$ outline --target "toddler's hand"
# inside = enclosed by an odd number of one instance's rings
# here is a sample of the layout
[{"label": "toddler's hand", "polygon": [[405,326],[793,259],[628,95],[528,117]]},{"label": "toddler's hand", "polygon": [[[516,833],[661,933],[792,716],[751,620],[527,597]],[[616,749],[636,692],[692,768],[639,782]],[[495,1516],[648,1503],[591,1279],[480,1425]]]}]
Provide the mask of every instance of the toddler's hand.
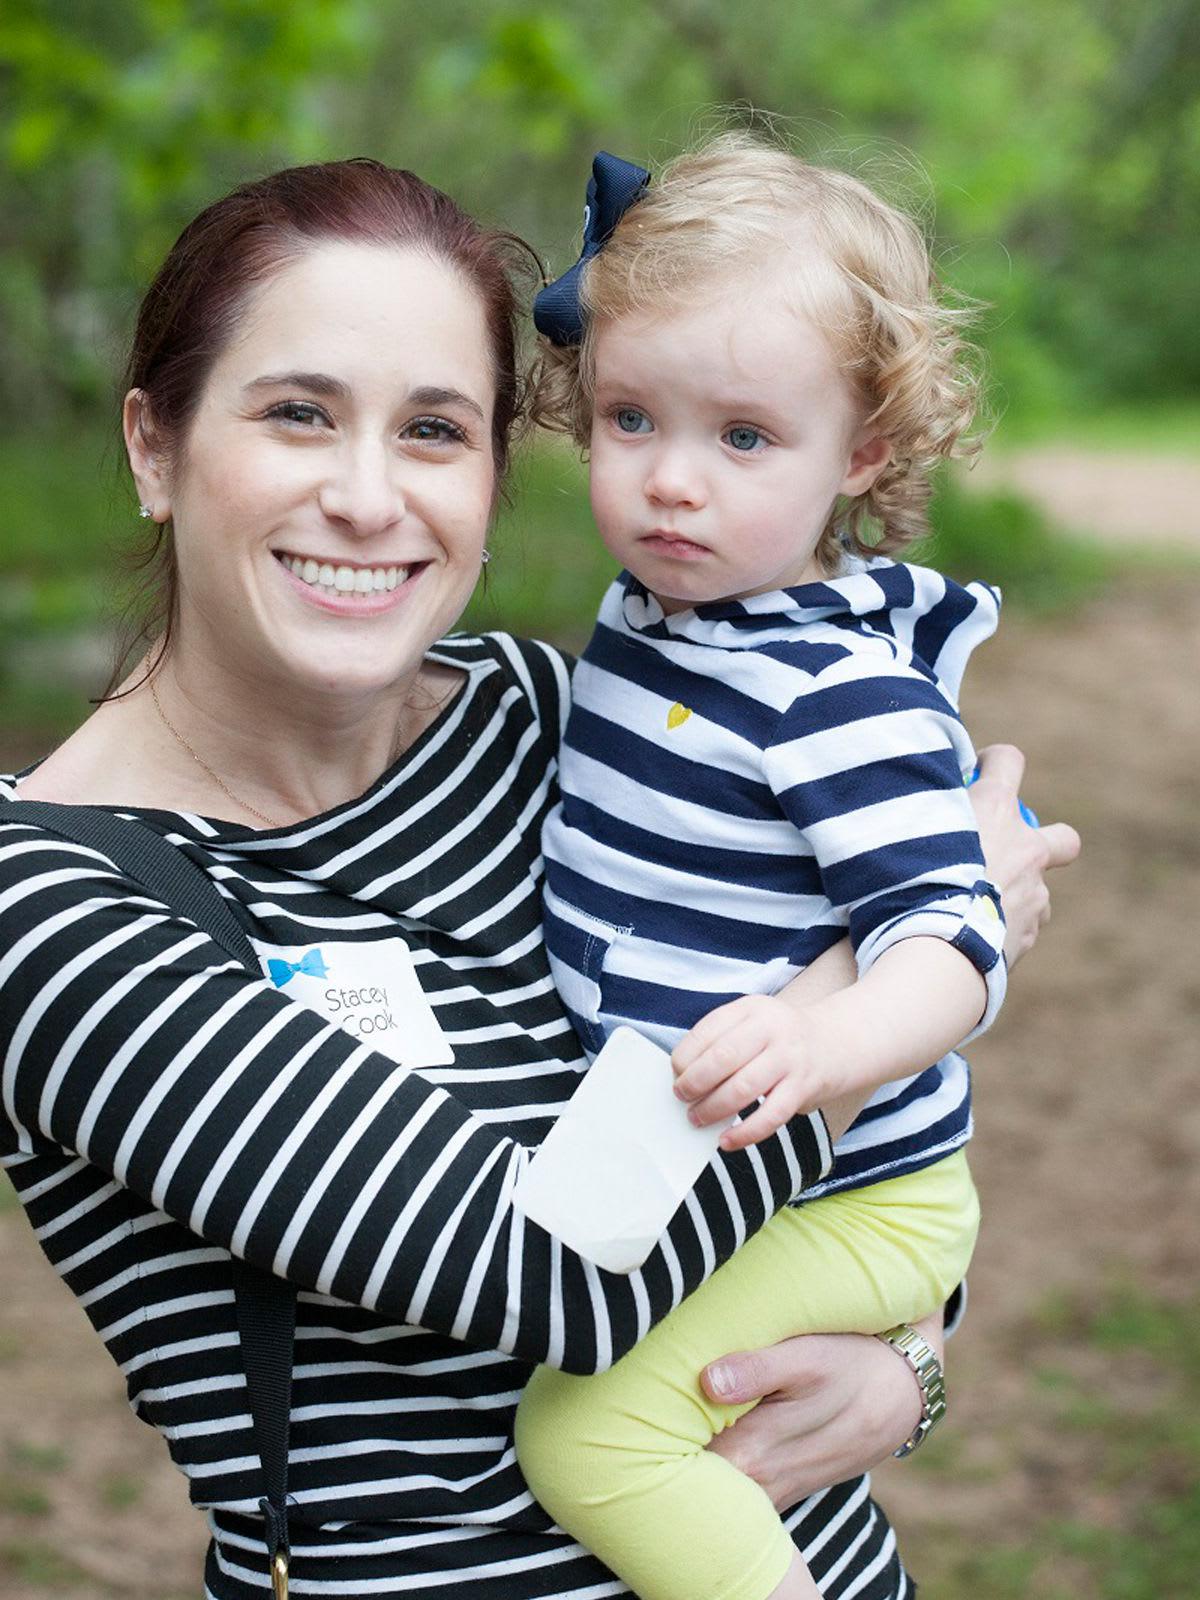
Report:
[{"label": "toddler's hand", "polygon": [[802,1013],[774,996],[744,996],[709,1013],[677,1045],[671,1060],[676,1074],[675,1093],[689,1105],[689,1119],[699,1127],[721,1121],[761,1098],[763,1102],[753,1114],[722,1133],[720,1147],[732,1151],[770,1137],[796,1113],[811,1111],[852,1087],[834,1056],[841,1057],[819,1022],[819,1006]]}]

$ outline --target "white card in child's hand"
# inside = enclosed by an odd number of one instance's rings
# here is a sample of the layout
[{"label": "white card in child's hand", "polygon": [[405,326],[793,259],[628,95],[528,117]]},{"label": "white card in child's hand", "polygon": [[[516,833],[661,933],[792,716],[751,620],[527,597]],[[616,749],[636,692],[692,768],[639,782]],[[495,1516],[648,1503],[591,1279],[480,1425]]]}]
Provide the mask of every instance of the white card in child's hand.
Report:
[{"label": "white card in child's hand", "polygon": [[668,1054],[627,1026],[613,1032],[548,1136],[517,1183],[513,1202],[530,1218],[583,1257],[608,1270],[627,1274],[642,1265],[718,1146],[719,1134],[735,1119],[698,1129],[688,1121],[685,1104],[673,1094],[674,1076]]}]

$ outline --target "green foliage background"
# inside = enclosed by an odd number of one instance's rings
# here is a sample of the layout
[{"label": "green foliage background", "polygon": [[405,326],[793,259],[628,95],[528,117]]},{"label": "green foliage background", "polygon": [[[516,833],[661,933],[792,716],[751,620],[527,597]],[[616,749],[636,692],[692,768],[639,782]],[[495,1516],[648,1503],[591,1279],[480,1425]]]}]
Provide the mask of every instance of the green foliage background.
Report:
[{"label": "green foliage background", "polygon": [[807,150],[851,163],[934,218],[945,270],[959,288],[995,304],[986,335],[1007,402],[1023,412],[1194,391],[1200,378],[1200,327],[1188,289],[1200,187],[1200,10],[1192,0],[827,0],[820,8],[767,0],[733,10],[715,0],[626,0],[620,7],[449,0],[433,9],[410,0],[8,0],[0,26],[0,393],[28,419],[92,413],[105,402],[133,299],[175,232],[197,208],[235,180],[277,165],[363,151],[413,167],[478,210],[522,231],[556,263],[570,259],[586,167],[598,145],[652,161],[696,134],[708,107],[768,108]]},{"label": "green foliage background", "polygon": [[[922,215],[948,281],[985,304],[979,335],[989,356],[1002,439],[1059,430],[1118,407],[1193,431],[1200,374],[1200,326],[1189,290],[1193,224],[1200,210],[1200,7],[1192,0],[834,0],[815,8],[768,0],[734,9],[715,0],[624,0],[620,6],[445,0],[435,9],[411,0],[7,0],[0,17],[0,400],[10,424],[0,436],[0,716],[30,725],[64,726],[79,718],[81,672],[61,674],[51,640],[69,629],[99,631],[113,606],[113,553],[130,534],[134,507],[113,446],[121,364],[139,293],[182,224],[232,183],[285,164],[365,152],[417,170],[483,216],[521,231],[557,271],[574,257],[583,186],[593,151],[603,146],[652,165],[721,122],[769,125],[813,157],[849,166]],[[589,542],[578,473],[559,451],[532,451],[499,540],[507,558],[472,618],[577,640],[608,567]],[[938,498],[935,559],[952,571],[988,574],[1017,599],[1056,604],[1094,583],[1106,562],[1053,536],[1031,509],[1007,500],[970,502],[948,484]]]}]

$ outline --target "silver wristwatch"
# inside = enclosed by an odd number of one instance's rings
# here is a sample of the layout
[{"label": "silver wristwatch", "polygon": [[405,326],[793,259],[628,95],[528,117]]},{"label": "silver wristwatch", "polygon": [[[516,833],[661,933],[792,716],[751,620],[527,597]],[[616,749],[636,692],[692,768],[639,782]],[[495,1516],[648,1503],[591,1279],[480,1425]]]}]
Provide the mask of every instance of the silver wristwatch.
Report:
[{"label": "silver wristwatch", "polygon": [[946,1411],[946,1387],[943,1369],[937,1355],[927,1341],[912,1326],[901,1324],[875,1336],[896,1350],[905,1359],[915,1374],[922,1399],[922,1414],[912,1434],[893,1454],[899,1459],[909,1456],[927,1437],[942,1419]]}]

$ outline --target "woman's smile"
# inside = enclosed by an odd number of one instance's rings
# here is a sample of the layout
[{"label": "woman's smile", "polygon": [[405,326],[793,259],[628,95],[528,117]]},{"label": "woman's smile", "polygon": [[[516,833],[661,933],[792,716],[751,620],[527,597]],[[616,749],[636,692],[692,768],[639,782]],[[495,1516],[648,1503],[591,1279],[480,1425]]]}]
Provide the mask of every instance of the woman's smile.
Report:
[{"label": "woman's smile", "polygon": [[428,562],[361,564],[348,562],[341,558],[328,558],[276,552],[276,558],[292,586],[309,602],[342,615],[374,615],[400,604],[412,590]]}]

